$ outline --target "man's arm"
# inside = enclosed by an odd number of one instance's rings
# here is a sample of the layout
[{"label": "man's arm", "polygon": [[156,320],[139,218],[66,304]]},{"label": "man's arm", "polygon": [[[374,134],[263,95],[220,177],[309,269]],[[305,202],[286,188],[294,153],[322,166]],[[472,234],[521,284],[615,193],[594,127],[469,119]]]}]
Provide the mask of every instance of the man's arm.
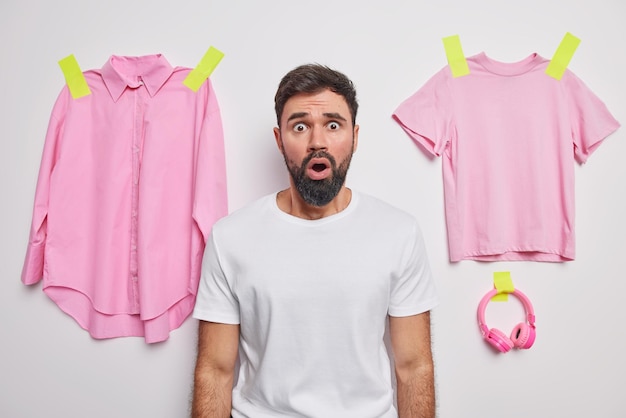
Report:
[{"label": "man's arm", "polygon": [[405,317],[390,317],[389,322],[391,343],[395,361],[395,369],[397,385],[397,398],[399,418],[435,418],[434,368],[431,348],[430,325],[430,311],[421,314]]},{"label": "man's arm", "polygon": [[239,334],[239,325],[232,325],[200,321],[198,335],[198,348],[194,379],[194,387],[192,405],[192,418],[230,418],[234,371],[238,352]]}]

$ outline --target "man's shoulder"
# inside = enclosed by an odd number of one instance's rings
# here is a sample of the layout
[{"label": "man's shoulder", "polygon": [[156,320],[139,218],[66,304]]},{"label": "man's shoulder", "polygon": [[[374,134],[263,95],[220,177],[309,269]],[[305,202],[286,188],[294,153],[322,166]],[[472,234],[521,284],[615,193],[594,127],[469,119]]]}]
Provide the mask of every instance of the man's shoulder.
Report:
[{"label": "man's shoulder", "polygon": [[353,192],[358,196],[359,206],[362,206],[365,210],[369,211],[371,216],[377,216],[382,218],[380,219],[393,219],[402,222],[416,222],[415,217],[407,211],[391,203],[373,195],[361,192]]},{"label": "man's shoulder", "polygon": [[273,198],[276,194],[268,194],[247,203],[217,221],[214,227],[219,228],[230,228],[243,222],[245,223],[251,220],[258,222],[261,218],[263,212],[269,210]]}]

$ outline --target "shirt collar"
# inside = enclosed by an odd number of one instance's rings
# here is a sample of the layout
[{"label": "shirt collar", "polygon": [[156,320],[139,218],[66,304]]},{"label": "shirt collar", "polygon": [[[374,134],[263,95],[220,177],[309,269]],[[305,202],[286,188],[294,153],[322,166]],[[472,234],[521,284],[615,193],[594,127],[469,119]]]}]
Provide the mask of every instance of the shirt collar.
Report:
[{"label": "shirt collar", "polygon": [[159,54],[135,57],[112,55],[102,68],[101,73],[105,84],[111,96],[116,103],[127,87],[133,89],[138,87],[143,83],[151,97],[157,94],[160,89],[170,77],[174,70],[173,68],[164,56]]}]

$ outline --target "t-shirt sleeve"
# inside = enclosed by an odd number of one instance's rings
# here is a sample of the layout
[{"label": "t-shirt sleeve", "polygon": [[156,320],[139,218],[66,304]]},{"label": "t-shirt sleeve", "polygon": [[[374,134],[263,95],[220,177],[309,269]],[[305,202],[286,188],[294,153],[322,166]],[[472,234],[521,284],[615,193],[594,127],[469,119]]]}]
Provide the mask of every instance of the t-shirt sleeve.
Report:
[{"label": "t-shirt sleeve", "polygon": [[215,231],[214,227],[209,237],[203,258],[201,276],[193,314],[194,318],[201,320],[219,323],[230,324],[240,324],[239,304],[237,299],[234,295],[230,284],[225,273],[216,242]]},{"label": "t-shirt sleeve", "polygon": [[450,116],[452,105],[448,86],[449,70],[445,67],[428,80],[421,88],[399,105],[392,115],[393,119],[398,123],[410,137],[432,155],[440,156],[450,141],[452,132]]},{"label": "t-shirt sleeve", "polygon": [[400,267],[392,281],[391,286],[389,309],[389,316],[402,317],[419,314],[430,310],[438,304],[438,299],[435,285],[429,263],[424,241],[419,225],[415,222],[404,246],[400,259]]},{"label": "t-shirt sleeve", "polygon": [[609,135],[619,128],[620,124],[612,115],[605,104],[572,72],[567,70],[561,81],[565,83],[575,156],[580,163],[586,162],[589,157],[605,139]]}]

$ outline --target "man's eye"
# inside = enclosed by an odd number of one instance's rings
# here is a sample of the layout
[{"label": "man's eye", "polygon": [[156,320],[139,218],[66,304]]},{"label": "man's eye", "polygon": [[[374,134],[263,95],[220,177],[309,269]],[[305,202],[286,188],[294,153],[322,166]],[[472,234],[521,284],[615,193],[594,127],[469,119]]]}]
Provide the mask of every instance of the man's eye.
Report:
[{"label": "man's eye", "polygon": [[328,125],[329,129],[334,130],[339,129],[340,125],[336,122],[330,122]]},{"label": "man's eye", "polygon": [[294,125],[293,130],[297,132],[304,132],[306,129],[307,128],[305,124],[301,123],[298,123]]}]

